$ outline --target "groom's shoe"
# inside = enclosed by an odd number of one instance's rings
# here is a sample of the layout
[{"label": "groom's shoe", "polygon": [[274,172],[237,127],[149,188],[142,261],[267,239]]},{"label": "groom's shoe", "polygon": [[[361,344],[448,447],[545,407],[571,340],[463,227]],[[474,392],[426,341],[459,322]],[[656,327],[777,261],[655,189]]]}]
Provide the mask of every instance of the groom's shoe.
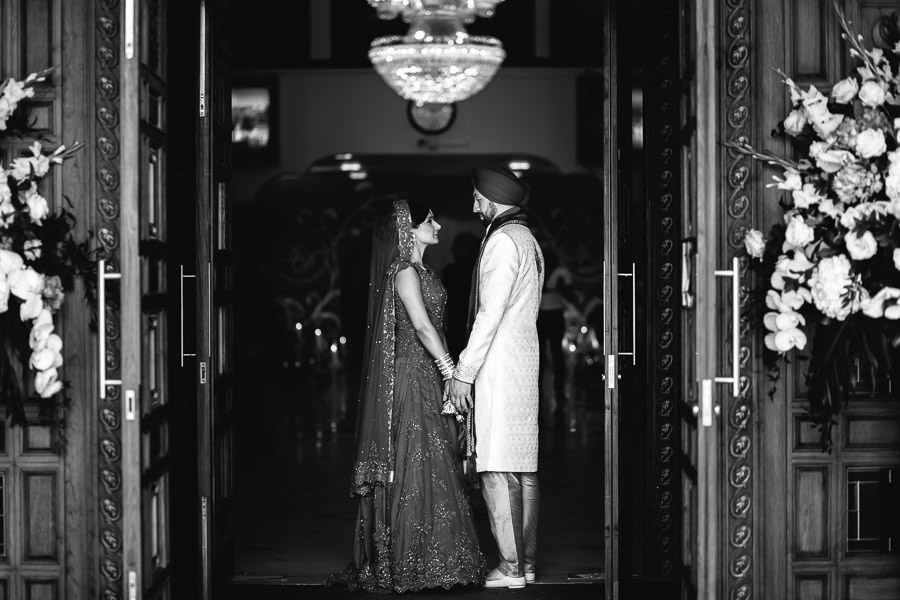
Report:
[{"label": "groom's shoe", "polygon": [[524,588],[526,584],[526,577],[515,577],[507,576],[498,569],[494,569],[486,576],[485,583],[485,588],[509,588],[511,589]]}]

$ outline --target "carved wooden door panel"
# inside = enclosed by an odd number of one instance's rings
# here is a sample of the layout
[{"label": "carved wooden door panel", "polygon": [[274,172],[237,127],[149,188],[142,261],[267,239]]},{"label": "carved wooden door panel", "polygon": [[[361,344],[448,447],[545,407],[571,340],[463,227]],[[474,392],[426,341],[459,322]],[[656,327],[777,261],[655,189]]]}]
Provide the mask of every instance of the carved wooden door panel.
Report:
[{"label": "carved wooden door panel", "polygon": [[218,598],[224,593],[223,586],[232,573],[234,552],[232,455],[234,432],[234,394],[231,356],[233,291],[233,257],[228,216],[231,169],[230,145],[231,125],[231,100],[228,67],[228,3],[223,0],[201,0],[200,5],[200,59],[198,121],[197,253],[198,321],[200,333],[197,352],[201,371],[198,383],[198,437],[200,462],[199,483],[201,522],[200,526],[202,598]]},{"label": "carved wooden door panel", "polygon": [[[171,343],[169,338],[168,263],[169,235],[166,216],[166,172],[168,137],[165,108],[167,101],[166,22],[167,0],[127,0],[120,5],[124,43],[121,64],[121,189],[119,265],[103,262],[99,282],[103,301],[113,298],[117,289],[121,312],[121,380],[115,381],[101,374],[101,394],[119,395],[121,402],[123,516],[123,546],[122,585],[127,598],[168,598],[171,593],[171,556],[170,501],[171,487],[170,434],[171,412],[166,361]],[[105,336],[101,336],[101,356],[105,355]],[[101,306],[101,320],[106,314]]]}]

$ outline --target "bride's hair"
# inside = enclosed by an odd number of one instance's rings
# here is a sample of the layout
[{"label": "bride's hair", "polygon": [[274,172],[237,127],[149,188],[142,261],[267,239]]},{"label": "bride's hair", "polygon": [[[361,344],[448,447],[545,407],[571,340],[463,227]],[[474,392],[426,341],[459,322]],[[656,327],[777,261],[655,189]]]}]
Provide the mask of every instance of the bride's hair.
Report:
[{"label": "bride's hair", "polygon": [[412,227],[417,227],[427,219],[430,209],[422,202],[414,198],[408,197],[406,200],[408,205],[411,218]]}]

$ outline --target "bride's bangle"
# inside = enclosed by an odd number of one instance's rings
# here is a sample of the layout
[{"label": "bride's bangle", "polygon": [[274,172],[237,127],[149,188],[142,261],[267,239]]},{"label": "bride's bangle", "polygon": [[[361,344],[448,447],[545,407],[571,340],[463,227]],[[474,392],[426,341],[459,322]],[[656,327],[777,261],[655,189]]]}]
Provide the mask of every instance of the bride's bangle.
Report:
[{"label": "bride's bangle", "polygon": [[449,353],[446,353],[434,361],[438,368],[444,380],[450,379],[453,375],[454,369],[454,365],[451,357]]}]

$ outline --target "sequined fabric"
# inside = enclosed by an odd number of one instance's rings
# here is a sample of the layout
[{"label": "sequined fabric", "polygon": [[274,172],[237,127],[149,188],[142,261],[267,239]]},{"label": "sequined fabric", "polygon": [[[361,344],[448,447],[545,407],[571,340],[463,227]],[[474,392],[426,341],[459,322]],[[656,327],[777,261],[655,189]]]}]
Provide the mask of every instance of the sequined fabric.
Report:
[{"label": "sequined fabric", "polygon": [[[456,424],[450,416],[442,415],[442,381],[432,358],[419,340],[400,298],[395,297],[396,338],[392,428],[394,452],[393,484],[374,486],[360,497],[352,564],[344,571],[329,578],[328,584],[375,593],[405,592],[437,587],[448,588],[460,584],[482,584],[484,579],[485,560],[479,548],[471,508],[459,473]],[[432,322],[439,330],[442,325],[446,292],[438,278],[427,268],[415,265],[420,278],[425,305]]]}]

